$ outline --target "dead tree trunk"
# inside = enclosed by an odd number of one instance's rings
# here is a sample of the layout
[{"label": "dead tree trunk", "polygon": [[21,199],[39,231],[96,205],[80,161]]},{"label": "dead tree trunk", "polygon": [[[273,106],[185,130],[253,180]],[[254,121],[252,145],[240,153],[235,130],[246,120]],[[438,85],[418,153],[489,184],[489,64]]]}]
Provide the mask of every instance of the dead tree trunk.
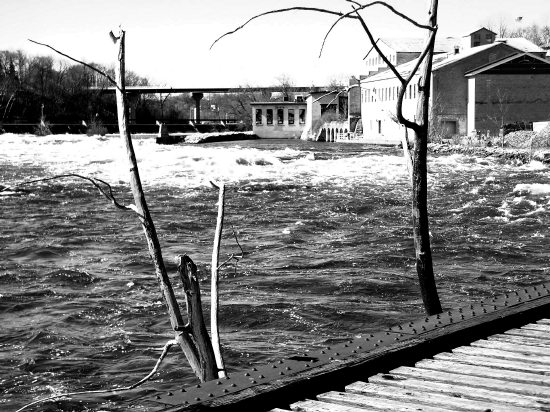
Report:
[{"label": "dead tree trunk", "polygon": [[[200,298],[198,291],[198,282],[191,293],[192,299],[187,299],[187,303],[189,319],[189,326],[184,324],[164,263],[160,245],[154,224],[147,205],[140,178],[136,159],[128,126],[128,106],[126,101],[125,88],[125,32],[121,29],[118,37],[111,33],[111,37],[118,49],[118,65],[116,65],[116,94],[119,129],[120,135],[127,152],[130,175],[130,183],[135,203],[135,209],[142,225],[161,291],[168,309],[172,327],[176,333],[176,339],[186,356],[195,373],[201,381],[215,379],[217,375],[214,356],[204,355],[209,353],[208,348],[203,347],[206,340],[203,335],[203,329],[195,324],[194,320],[202,319],[202,309],[199,302],[198,307],[195,298]],[[197,338],[192,333],[198,332],[202,335]],[[200,311],[200,317],[196,316]],[[206,331],[203,321],[204,332]],[[210,343],[210,352],[212,351]]]},{"label": "dead tree trunk", "polygon": [[[396,106],[396,116],[399,122],[407,128],[413,130],[416,138],[414,144],[413,153],[409,156],[407,137],[403,138],[404,153],[408,164],[410,159],[412,165],[413,203],[413,237],[415,245],[416,267],[425,308],[428,314],[433,314],[441,312],[441,306],[437,292],[433,271],[429,232],[427,208],[427,167],[426,162],[428,129],[429,123],[428,119],[432,65],[434,47],[437,30],[437,20],[438,0],[430,0],[429,24],[422,24],[405,14],[399,11],[386,1],[375,1],[362,4],[360,1],[348,0],[352,8],[352,12],[344,13],[322,8],[298,6],[273,10],[255,15],[234,30],[227,32],[215,40],[211,47],[223,38],[244,28],[247,24],[263,16],[291,11],[313,11],[338,16],[325,36],[325,40],[334,27],[341,21],[345,19],[359,20],[373,47],[390,70],[401,83]],[[401,73],[383,52],[360,12],[375,5],[385,7],[395,15],[411,24],[428,32],[427,43],[417,60],[414,68]],[[408,86],[422,64],[419,101],[417,111],[417,120],[411,121],[403,116],[403,100]]]},{"label": "dead tree trunk", "polygon": [[[419,95],[417,110],[418,127],[414,129],[415,135],[413,154],[413,175],[412,179],[413,189],[412,204],[413,234],[415,247],[416,267],[422,297],[426,312],[430,315],[440,313],[442,310],[437,291],[433,268],[430,240],[429,223],[427,205],[427,150],[429,119],[429,106],[433,55],[435,36],[428,35],[427,52],[420,72]],[[438,0],[432,0],[429,13],[429,27],[437,28],[437,16]]]}]

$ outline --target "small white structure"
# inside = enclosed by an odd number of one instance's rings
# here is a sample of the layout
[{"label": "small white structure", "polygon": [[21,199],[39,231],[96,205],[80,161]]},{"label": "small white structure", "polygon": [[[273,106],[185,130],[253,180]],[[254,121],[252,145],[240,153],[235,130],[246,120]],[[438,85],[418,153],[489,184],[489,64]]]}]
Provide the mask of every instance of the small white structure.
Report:
[{"label": "small white structure", "polygon": [[262,138],[274,138],[299,139],[305,126],[306,120],[306,103],[302,102],[286,102],[255,102],[251,103],[252,111],[253,133]]},{"label": "small white structure", "polygon": [[[338,121],[343,122],[348,120],[348,95],[346,90],[335,90],[331,91],[320,91],[309,94],[306,99],[307,106],[305,127],[301,137],[304,140],[327,141],[335,141],[335,137],[332,138],[326,134],[325,125],[329,123]],[[346,127],[346,134],[349,131],[349,127]]]}]

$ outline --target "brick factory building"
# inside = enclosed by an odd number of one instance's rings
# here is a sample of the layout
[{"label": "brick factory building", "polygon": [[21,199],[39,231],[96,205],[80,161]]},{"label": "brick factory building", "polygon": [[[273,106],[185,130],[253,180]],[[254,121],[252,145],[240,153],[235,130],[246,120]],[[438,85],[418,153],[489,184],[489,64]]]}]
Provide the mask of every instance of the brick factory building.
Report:
[{"label": "brick factory building", "polygon": [[[546,60],[546,52],[524,38],[497,39],[490,30],[483,28],[455,40],[447,39],[434,56],[432,79],[431,108],[432,125],[440,135],[445,137],[478,133],[498,134],[503,125],[514,123],[529,123],[550,120],[550,61]],[[378,59],[370,51],[367,57],[367,64],[371,75],[361,78],[361,115],[364,140],[385,138],[400,143],[404,128],[395,122],[395,110],[400,83],[390,71],[378,65]],[[405,78],[412,69],[420,53],[416,42],[409,42],[417,48],[409,52],[395,48],[392,61],[409,60],[396,67]],[[404,116],[414,121],[418,96],[417,84],[419,79],[417,74],[408,86],[403,103]],[[389,40],[384,47],[388,48]]]}]

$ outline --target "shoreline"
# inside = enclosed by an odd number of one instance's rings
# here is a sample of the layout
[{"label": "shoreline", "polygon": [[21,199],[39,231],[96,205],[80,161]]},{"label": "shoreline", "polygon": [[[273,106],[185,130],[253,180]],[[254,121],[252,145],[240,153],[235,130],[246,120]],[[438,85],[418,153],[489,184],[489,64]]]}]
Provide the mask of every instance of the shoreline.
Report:
[{"label": "shoreline", "polygon": [[435,154],[464,154],[485,157],[494,157],[506,160],[510,160],[519,162],[523,164],[528,163],[532,160],[539,161],[546,164],[550,164],[550,148],[539,148],[532,150],[520,148],[485,147],[481,146],[449,145],[450,144],[433,143],[428,143],[428,152]]}]

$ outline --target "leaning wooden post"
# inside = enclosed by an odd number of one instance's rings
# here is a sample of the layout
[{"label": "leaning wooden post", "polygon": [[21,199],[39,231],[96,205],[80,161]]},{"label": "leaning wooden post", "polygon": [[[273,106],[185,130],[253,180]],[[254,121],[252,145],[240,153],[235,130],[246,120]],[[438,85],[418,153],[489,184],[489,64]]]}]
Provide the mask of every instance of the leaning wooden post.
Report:
[{"label": "leaning wooden post", "polygon": [[125,32],[121,29],[118,38],[111,31],[110,35],[113,41],[118,48],[118,63],[115,67],[116,75],[116,94],[119,130],[121,138],[126,149],[130,174],[130,184],[135,203],[135,209],[142,225],[147,242],[149,251],[155,267],[155,271],[164,300],[167,306],[172,327],[176,334],[176,338],[196,375],[203,381],[216,378],[208,371],[215,368],[215,362],[205,370],[204,362],[201,356],[201,348],[197,348],[195,341],[188,327],[184,323],[164,263],[158,238],[155,227],[146,202],[141,182],[136,158],[128,126],[128,107],[125,92]]},{"label": "leaning wooden post", "polygon": [[200,373],[199,377],[202,382],[215,379],[218,377],[215,357],[211,341],[206,328],[202,308],[201,297],[197,272],[197,268],[193,261],[186,255],[179,256],[178,270],[182,283],[185,294],[188,319],[188,323],[187,327],[194,338],[200,366]]},{"label": "leaning wooden post", "polygon": [[218,206],[218,210],[216,230],[214,241],[211,266],[211,333],[212,341],[218,372],[219,379],[226,377],[225,367],[220,345],[218,316],[219,308],[219,293],[218,289],[219,277],[219,253],[223,228],[225,192],[225,186],[223,183],[218,186],[212,183],[213,186],[219,188]]}]

